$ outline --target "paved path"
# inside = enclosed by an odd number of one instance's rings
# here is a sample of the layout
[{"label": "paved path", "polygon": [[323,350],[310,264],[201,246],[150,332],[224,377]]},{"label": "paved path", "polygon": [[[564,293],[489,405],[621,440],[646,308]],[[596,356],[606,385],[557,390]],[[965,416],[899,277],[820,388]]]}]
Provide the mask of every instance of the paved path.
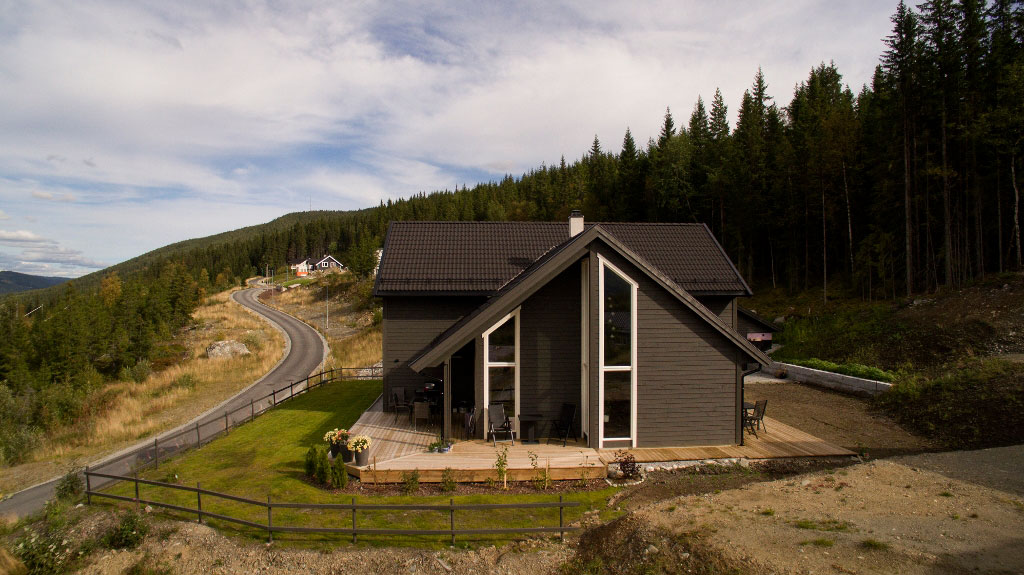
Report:
[{"label": "paved path", "polygon": [[[285,355],[278,365],[255,383],[217,406],[181,426],[158,435],[160,442],[184,429],[199,427],[205,438],[223,429],[225,422],[225,413],[254,404],[256,411],[269,406],[270,401],[250,403],[290,383],[304,379],[321,364],[327,353],[326,344],[318,332],[306,324],[293,317],[262,304],[257,298],[263,288],[254,288],[236,292],[231,296],[236,302],[255,311],[284,333],[286,338]],[[41,510],[47,500],[53,497],[54,489],[59,477],[18,492],[0,503],[0,514],[21,517]],[[154,451],[154,441],[150,439],[90,463],[90,468],[103,467],[103,472],[115,474],[128,474],[137,458],[151,459]],[[249,410],[244,410],[236,417],[227,417],[232,422],[248,418]],[[160,451],[164,452],[165,448],[162,444]],[[190,441],[195,439],[189,434]],[[174,447],[172,443],[165,447]]]}]

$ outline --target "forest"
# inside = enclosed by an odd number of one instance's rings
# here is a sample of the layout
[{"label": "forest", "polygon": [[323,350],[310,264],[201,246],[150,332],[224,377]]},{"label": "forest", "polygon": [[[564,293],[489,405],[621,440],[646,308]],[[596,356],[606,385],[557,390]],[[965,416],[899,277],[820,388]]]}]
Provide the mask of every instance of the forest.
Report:
[{"label": "forest", "polygon": [[391,220],[565,220],[572,209],[581,209],[589,221],[670,221],[707,223],[753,289],[781,288],[793,293],[816,289],[825,302],[831,297],[898,298],[966,284],[989,274],[1021,269],[1019,165],[1024,151],[1024,5],[1016,0],[931,0],[914,7],[899,2],[870,84],[851,89],[833,63],[817,65],[796,88],[787,104],[770,97],[768,80],[759,69],[738,104],[734,125],[721,91],[699,99],[684,123],[666,109],[660,134],[640,143],[627,128],[620,145],[594,139],[576,161],[561,161],[470,187],[426,193],[353,212],[308,212],[288,215],[267,224],[168,246],[65,285],[5,299],[0,308],[0,411],[17,415],[0,423],[0,451],[12,462],[22,439],[29,442],[53,421],[77,417],[92,390],[153,356],[154,344],[185,324],[205,290],[222,289],[270,267],[283,274],[289,259],[331,252],[358,274],[368,273]]}]

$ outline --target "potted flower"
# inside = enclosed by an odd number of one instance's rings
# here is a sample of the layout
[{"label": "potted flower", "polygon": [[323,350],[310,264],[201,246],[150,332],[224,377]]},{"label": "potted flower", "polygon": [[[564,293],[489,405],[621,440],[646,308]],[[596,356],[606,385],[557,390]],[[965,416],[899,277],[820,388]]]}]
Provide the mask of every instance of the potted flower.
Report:
[{"label": "potted flower", "polygon": [[355,454],[355,462],[357,466],[364,466],[368,464],[369,448],[371,444],[371,438],[363,435],[357,435],[355,436],[351,436],[347,444],[348,449]]},{"label": "potted flower", "polygon": [[324,436],[324,441],[328,443],[330,447],[330,452],[332,457],[337,457],[339,453],[343,455],[343,460],[347,460],[345,452],[347,451],[346,446],[350,435],[348,430],[336,428],[327,432]]}]

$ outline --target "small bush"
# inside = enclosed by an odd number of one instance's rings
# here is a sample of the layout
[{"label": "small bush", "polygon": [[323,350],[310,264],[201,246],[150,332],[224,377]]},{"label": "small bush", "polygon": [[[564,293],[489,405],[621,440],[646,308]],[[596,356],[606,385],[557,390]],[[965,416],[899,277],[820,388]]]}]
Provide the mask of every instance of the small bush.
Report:
[{"label": "small bush", "polygon": [[317,457],[317,445],[312,445],[306,452],[304,463],[304,467],[305,475],[311,479],[314,478],[315,474]]},{"label": "small bush", "polygon": [[259,333],[250,331],[243,336],[241,342],[253,353],[257,353],[263,349],[263,339]]},{"label": "small bush", "polygon": [[788,360],[788,363],[819,370],[842,374],[865,379],[887,382],[891,382],[897,377],[895,373],[883,370],[875,367],[854,363],[837,364],[832,362],[815,358],[808,359],[796,359]]},{"label": "small bush", "polygon": [[440,483],[442,491],[447,492],[451,492],[455,491],[457,487],[457,483],[455,479],[455,473],[453,469],[447,466],[442,472],[441,479],[441,483]]},{"label": "small bush", "polygon": [[317,452],[315,460],[315,464],[313,478],[318,484],[325,485],[327,484],[330,473],[330,464],[328,458],[327,450],[322,446],[317,446],[316,450]]},{"label": "small bush", "polygon": [[338,489],[344,489],[347,487],[349,479],[347,469],[341,457],[339,456],[333,460],[331,467],[331,483]]},{"label": "small bush", "polygon": [[78,469],[72,469],[59,480],[55,487],[55,493],[58,498],[64,500],[73,500],[82,494],[84,490],[84,483]]},{"label": "small bush", "polygon": [[0,429],[0,466],[7,465],[13,465],[24,462],[26,458],[40,443],[42,436],[41,430],[33,426],[13,424],[9,425],[4,424]]},{"label": "small bush", "polygon": [[401,475],[401,479],[403,484],[402,491],[406,494],[412,494],[418,491],[420,486],[420,474],[417,468],[409,472],[403,472]]},{"label": "small bush", "polygon": [[129,373],[131,380],[139,384],[143,383],[152,373],[152,367],[148,359],[141,359],[130,369]]},{"label": "small bush", "polygon": [[862,548],[872,550],[885,550],[889,548],[889,544],[870,538],[862,541],[860,545]]},{"label": "small bush", "polygon": [[831,547],[835,545],[835,540],[826,538],[819,538],[812,540],[804,541],[799,544],[804,545],[813,545],[819,547]]},{"label": "small bush", "polygon": [[149,528],[142,515],[133,510],[128,510],[122,514],[118,523],[109,530],[102,538],[103,545],[111,549],[127,549],[137,547],[147,535]]},{"label": "small bush", "polygon": [[618,450],[616,452],[614,462],[618,465],[620,470],[625,478],[632,479],[640,477],[641,470],[634,457],[633,454],[625,450]]},{"label": "small bush", "polygon": [[67,539],[58,532],[47,529],[43,534],[31,531],[25,536],[17,540],[13,549],[14,553],[27,569],[29,573],[43,575],[60,575],[69,571],[68,567],[74,556],[74,551],[70,546]]}]

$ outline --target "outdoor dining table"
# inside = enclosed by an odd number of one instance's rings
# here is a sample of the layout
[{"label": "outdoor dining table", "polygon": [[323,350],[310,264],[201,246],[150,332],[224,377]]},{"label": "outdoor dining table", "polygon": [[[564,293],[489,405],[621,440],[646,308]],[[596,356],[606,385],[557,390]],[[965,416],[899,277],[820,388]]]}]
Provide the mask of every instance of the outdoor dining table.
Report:
[{"label": "outdoor dining table", "polygon": [[520,414],[519,418],[521,425],[520,433],[521,443],[539,443],[539,441],[536,437],[536,429],[537,423],[543,419],[543,416],[539,414]]}]

